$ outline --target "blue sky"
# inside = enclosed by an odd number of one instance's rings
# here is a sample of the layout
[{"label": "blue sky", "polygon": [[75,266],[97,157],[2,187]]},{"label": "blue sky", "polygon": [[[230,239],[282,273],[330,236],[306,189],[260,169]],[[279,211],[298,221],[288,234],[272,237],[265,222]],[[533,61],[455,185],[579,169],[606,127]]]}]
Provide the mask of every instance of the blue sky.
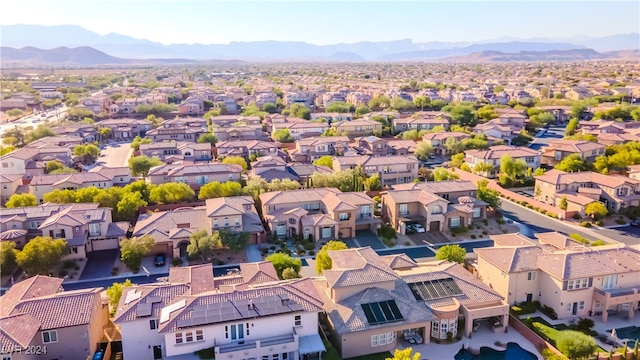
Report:
[{"label": "blue sky", "polygon": [[350,43],[360,41],[384,41],[412,38],[415,42],[438,41],[478,41],[508,37],[519,38],[563,38],[577,35],[600,36],[640,31],[640,1],[511,1],[392,1],[288,1],[156,0],[12,0],[3,3],[0,19],[1,24],[79,25],[89,30],[104,34],[113,32],[163,43],[186,43],[221,44],[233,41],[255,41],[264,40],[303,41],[316,44]]}]

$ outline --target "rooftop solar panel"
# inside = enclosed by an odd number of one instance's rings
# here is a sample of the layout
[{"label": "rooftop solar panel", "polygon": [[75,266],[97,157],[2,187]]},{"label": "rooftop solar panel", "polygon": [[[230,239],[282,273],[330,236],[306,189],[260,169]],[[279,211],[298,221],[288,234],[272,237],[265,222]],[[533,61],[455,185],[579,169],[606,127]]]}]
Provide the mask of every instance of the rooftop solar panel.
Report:
[{"label": "rooftop solar panel", "polygon": [[403,317],[395,301],[396,300],[389,300],[385,301],[372,303],[360,304],[370,325],[375,325],[385,323],[393,322],[403,320]]}]

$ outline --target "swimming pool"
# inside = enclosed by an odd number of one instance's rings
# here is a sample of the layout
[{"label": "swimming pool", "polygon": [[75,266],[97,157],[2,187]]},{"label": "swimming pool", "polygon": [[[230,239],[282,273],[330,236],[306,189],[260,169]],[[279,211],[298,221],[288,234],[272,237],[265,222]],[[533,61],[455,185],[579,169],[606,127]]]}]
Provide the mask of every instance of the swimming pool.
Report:
[{"label": "swimming pool", "polygon": [[522,348],[516,343],[508,343],[505,350],[497,350],[487,347],[481,347],[478,355],[474,355],[466,349],[461,349],[454,358],[456,360],[537,360],[537,356]]},{"label": "swimming pool", "polygon": [[[640,340],[640,327],[636,326],[631,326],[627,327],[614,329],[616,330],[616,335],[617,339],[623,340],[624,339],[629,339],[634,341],[636,340]],[[606,331],[611,334],[612,329]],[[634,344],[630,344],[631,347]]]}]

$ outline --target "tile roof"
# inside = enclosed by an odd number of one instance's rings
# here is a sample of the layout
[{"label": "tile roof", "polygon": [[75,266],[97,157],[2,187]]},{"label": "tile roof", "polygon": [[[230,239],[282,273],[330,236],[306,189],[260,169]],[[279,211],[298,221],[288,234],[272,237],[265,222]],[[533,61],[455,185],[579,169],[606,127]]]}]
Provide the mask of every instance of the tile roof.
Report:
[{"label": "tile roof", "polygon": [[511,146],[502,145],[490,147],[488,150],[465,150],[465,156],[469,156],[481,159],[499,159],[505,155],[509,155],[514,158],[527,157],[531,157],[540,156],[540,152],[523,147],[517,147]]},{"label": "tile roof", "polygon": [[[123,290],[122,295],[115,314],[113,318],[114,323],[119,323],[137,320],[147,316],[137,316],[137,305],[143,303],[151,303],[152,311],[148,318],[159,318],[162,308],[170,303],[177,297],[183,294],[189,290],[189,286],[185,284],[155,283],[157,284],[149,284],[126,287]],[[127,304],[125,302],[129,291],[138,291],[142,293],[139,299],[133,301]]]},{"label": "tile roof", "polygon": [[537,255],[542,254],[542,249],[534,245],[528,245],[530,246],[506,247],[478,248],[473,250],[475,253],[501,270],[508,273],[512,273],[533,270],[537,270],[536,261]]},{"label": "tile roof", "polygon": [[26,348],[32,341],[34,337],[38,332],[40,328],[40,321],[29,314],[23,313],[5,317],[0,320],[0,346],[4,349],[11,349]]},{"label": "tile roof", "polygon": [[12,314],[27,313],[37,319],[41,324],[41,330],[54,329],[72,326],[82,325],[90,323],[94,311],[100,311],[96,308],[100,305],[100,293],[103,288],[93,288],[74,291],[65,291],[37,298],[21,301],[15,308]]},{"label": "tile roof", "polygon": [[333,288],[353,286],[385,281],[395,281],[398,277],[387,263],[377,255],[373,249],[368,247],[363,248],[340,250],[330,250],[329,255],[332,260],[332,269],[323,271],[324,276]]},{"label": "tile roof", "polygon": [[[630,248],[620,248],[612,247],[605,249],[601,247],[595,248],[584,248],[584,252],[562,253],[540,254],[537,259],[537,266],[554,277],[561,280],[582,278],[618,274],[623,274],[635,272],[640,272],[640,251]],[[589,267],[584,265],[589,263]]]},{"label": "tile roof", "polygon": [[429,181],[414,183],[396,184],[391,186],[395,190],[409,190],[420,189],[435,194],[466,191],[477,191],[477,186],[472,181],[464,180],[447,180],[443,181]]},{"label": "tile roof", "polygon": [[0,297],[0,316],[6,316],[10,314],[18,304],[22,301],[49,295],[54,294],[62,290],[61,286],[63,279],[44,276],[40,275],[35,276],[17,283],[10,287],[2,297]]},{"label": "tile roof", "polygon": [[557,185],[564,184],[564,185],[576,183],[594,183],[603,186],[614,188],[622,185],[626,183],[635,183],[638,181],[622,176],[618,176],[604,175],[599,173],[587,171],[583,172],[568,173],[555,169],[553,169],[542,175],[535,177],[536,181],[541,181]]},{"label": "tile roof", "polygon": [[170,269],[169,276],[169,282],[173,284],[179,284],[181,283],[190,285],[190,293],[195,295],[196,294],[212,290],[214,290],[214,284],[213,267],[211,263],[207,264],[183,267],[174,267]]},{"label": "tile roof", "polygon": [[312,201],[319,201],[330,193],[339,193],[340,191],[335,188],[318,188],[316,189],[305,189],[289,191],[280,191],[263,193],[259,197],[263,206],[270,204],[282,204],[297,203],[299,204]]},{"label": "tile roof", "polygon": [[277,273],[272,263],[268,261],[260,261],[262,262],[250,263],[240,263],[240,270],[242,275],[243,283],[244,284],[256,285],[262,283],[277,281],[279,280]]},{"label": "tile roof", "polygon": [[552,149],[575,153],[582,153],[594,150],[604,149],[607,146],[600,144],[584,140],[563,140],[553,140],[549,141],[549,145],[548,149]]}]

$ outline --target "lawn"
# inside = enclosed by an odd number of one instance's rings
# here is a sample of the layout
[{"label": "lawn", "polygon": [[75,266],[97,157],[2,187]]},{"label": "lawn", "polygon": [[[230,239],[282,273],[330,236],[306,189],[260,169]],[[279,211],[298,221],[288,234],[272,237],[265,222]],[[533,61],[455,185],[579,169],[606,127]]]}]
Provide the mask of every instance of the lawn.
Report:
[{"label": "lawn", "polygon": [[[536,332],[540,334],[543,338],[547,339],[554,346],[556,346],[556,342],[560,335],[563,330],[559,330],[552,327],[542,319],[539,319],[545,322],[545,323],[534,321],[533,324]],[[601,352],[606,353],[607,351],[598,346],[597,352]],[[566,325],[562,324],[565,329]],[[536,318],[532,319],[533,320]]]}]

